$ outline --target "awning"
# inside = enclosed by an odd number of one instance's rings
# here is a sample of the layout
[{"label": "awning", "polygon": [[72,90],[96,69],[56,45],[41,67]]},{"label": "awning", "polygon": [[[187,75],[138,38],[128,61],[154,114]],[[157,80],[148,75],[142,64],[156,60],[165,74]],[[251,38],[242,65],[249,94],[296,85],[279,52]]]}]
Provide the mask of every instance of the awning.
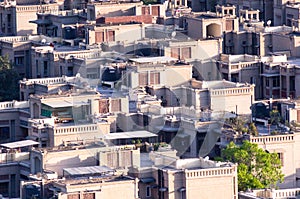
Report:
[{"label": "awning", "polygon": [[13,142],[2,144],[0,144],[0,146],[11,149],[24,147],[29,146],[37,145],[40,143],[32,140],[24,140],[22,141]]},{"label": "awning", "polygon": [[47,29],[54,29],[59,28],[55,25],[50,25],[45,28]]},{"label": "awning", "polygon": [[45,19],[38,19],[36,20],[32,20],[28,22],[30,23],[34,23],[38,25],[45,25],[49,24],[49,25],[53,23],[49,20]]},{"label": "awning", "polygon": [[90,166],[88,167],[81,167],[67,168],[63,169],[64,173],[65,173],[72,176],[76,175],[80,175],[97,174],[101,174],[106,173],[113,172],[113,170],[106,166]]},{"label": "awning", "polygon": [[167,63],[173,61],[177,61],[178,59],[170,57],[165,56],[162,56],[158,57],[147,57],[133,58],[129,60],[131,61],[142,64],[149,63],[157,62],[158,63]]},{"label": "awning", "polygon": [[161,192],[164,192],[168,190],[168,188],[166,187],[163,187],[159,188],[160,193]]},{"label": "awning", "polygon": [[177,133],[176,136],[177,137],[184,139],[185,138],[189,138],[187,137],[191,136],[185,133]]},{"label": "awning", "polygon": [[268,77],[273,77],[280,76],[280,74],[278,73],[273,74],[275,73],[272,74],[266,73],[262,73],[261,76]]},{"label": "awning", "polygon": [[122,139],[139,138],[144,138],[157,137],[157,135],[148,131],[133,131],[131,132],[127,132],[115,133],[111,133],[104,136],[105,139],[109,140]]},{"label": "awning", "polygon": [[152,177],[148,177],[144,178],[140,178],[140,181],[143,183],[151,183],[155,182],[155,179]]},{"label": "awning", "polygon": [[75,102],[66,100],[61,100],[59,101],[43,101],[42,104],[46,105],[53,108],[57,108],[70,107],[76,106],[89,105],[89,103],[81,101],[76,101],[78,102],[74,101]]},{"label": "awning", "polygon": [[186,188],[184,187],[182,187],[177,190],[178,192],[182,192],[186,191]]},{"label": "awning", "polygon": [[180,128],[178,127],[164,126],[157,126],[156,129],[160,131],[167,132],[178,132]]},{"label": "awning", "polygon": [[38,140],[38,137],[36,136],[30,135],[26,137],[27,140],[31,140],[36,141]]}]

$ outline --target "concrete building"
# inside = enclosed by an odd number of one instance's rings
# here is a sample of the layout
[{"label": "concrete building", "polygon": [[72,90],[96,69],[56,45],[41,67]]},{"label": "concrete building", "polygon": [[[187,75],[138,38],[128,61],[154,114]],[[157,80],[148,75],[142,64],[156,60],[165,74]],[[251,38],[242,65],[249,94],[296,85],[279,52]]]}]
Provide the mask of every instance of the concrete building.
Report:
[{"label": "concrete building", "polygon": [[[276,12],[277,4],[277,2],[270,0],[261,1],[259,0],[246,0],[242,1],[234,0],[220,0],[217,2],[221,5],[225,5],[229,4],[231,5],[235,5],[237,10],[249,10],[251,9],[260,11],[260,15],[259,18],[264,21],[266,22],[269,20],[274,21],[274,16]],[[279,6],[278,11],[279,9],[282,13],[282,8],[281,6],[287,1],[283,1],[282,5],[281,2],[281,0],[278,5]],[[278,24],[274,23],[274,25],[281,25],[283,24]]]},{"label": "concrete building", "polygon": [[101,17],[107,17],[126,16],[132,16],[136,14],[136,8],[142,5],[142,2],[128,2],[118,3],[111,1],[113,2],[106,2],[108,3],[102,2],[98,2],[88,3],[87,6],[87,19],[91,21],[97,21],[95,20]]},{"label": "concrete building", "polygon": [[138,193],[137,180],[126,176],[117,176],[111,175],[113,176],[99,177],[101,178],[89,179],[87,176],[85,179],[73,178],[62,180],[55,182],[51,183],[55,188],[62,191],[56,195],[58,199],[81,198],[81,197],[86,198],[93,198],[97,199],[104,198],[108,198],[112,196],[127,199],[138,198]]},{"label": "concrete building", "polygon": [[258,136],[244,135],[238,135],[229,131],[224,132],[221,137],[221,146],[226,146],[231,140],[238,144],[242,143],[243,140],[248,140],[252,143],[258,144],[259,147],[267,151],[278,154],[282,164],[282,171],[285,176],[284,182],[277,185],[281,188],[292,188],[299,187],[299,177],[298,179],[299,173],[299,159],[296,153],[300,145],[299,142],[300,135],[297,130],[293,133],[280,133],[276,135],[270,135],[269,133],[265,134],[262,134]]},{"label": "concrete building", "polygon": [[[224,32],[238,31],[238,19],[235,14],[235,8],[233,7],[217,7],[217,9],[224,9],[224,11],[219,11],[215,14],[216,13],[206,13],[196,14],[193,16],[189,16],[185,17],[186,24],[183,26],[187,27],[187,35],[192,38],[196,40],[210,39],[215,38],[220,38],[224,31],[226,31]],[[225,15],[225,10],[228,11],[228,14],[226,14]],[[200,29],[198,28],[196,27],[200,27]]]},{"label": "concrete building", "polygon": [[1,195],[4,197],[15,198],[20,197],[20,180],[27,180],[30,172],[30,164],[28,164],[29,158],[29,152],[27,148],[37,144],[36,142],[27,140],[25,141],[11,142],[9,143],[1,144],[1,150],[5,149],[6,153],[1,152],[0,157],[0,170],[1,180],[0,184],[1,190]]},{"label": "concrete building", "polygon": [[251,112],[250,107],[255,98],[254,97],[254,85],[250,84],[235,83],[223,80],[224,81],[193,81],[192,79],[190,87],[186,87],[176,88],[172,89],[175,94],[180,101],[180,105],[184,106],[194,106],[196,110],[205,109],[211,110],[215,112],[224,111],[233,112],[237,114],[250,114]]},{"label": "concrete building", "polygon": [[291,189],[276,189],[278,190],[272,189],[268,189],[264,190],[258,189],[260,190],[254,190],[250,192],[240,192],[239,194],[239,198],[242,199],[251,199],[268,198],[281,199],[295,198],[299,197],[300,193],[299,190],[300,192],[299,188],[293,188]]},{"label": "concrete building", "polygon": [[36,24],[36,30],[37,34],[40,34],[51,37],[60,37],[65,40],[82,39],[86,38],[84,26],[87,16],[86,10],[67,10],[63,11],[53,10],[41,12],[37,13],[37,20],[31,20],[30,23]]},{"label": "concrete building", "polygon": [[[140,181],[139,185],[140,191],[140,196],[142,199],[151,197],[156,199],[163,198],[172,198],[176,199],[185,198],[190,199],[201,196],[207,198],[237,198],[237,166],[230,163],[215,162],[201,158],[179,159],[164,155],[154,154],[150,156],[150,158],[155,166],[150,169],[146,167],[142,168],[138,171],[133,171],[131,175],[139,177]],[[212,191],[216,189],[220,191]]]},{"label": "concrete building", "polygon": [[33,4],[19,4],[14,1],[6,0],[5,1],[1,3],[0,8],[0,19],[1,27],[0,31],[1,35],[6,36],[24,36],[28,34],[36,34],[36,28],[34,24],[30,24],[29,21],[31,20],[35,20],[38,18],[37,17],[36,13],[39,12],[53,10],[59,10],[59,4],[56,3],[42,4],[37,3]]},{"label": "concrete building", "polygon": [[150,58],[141,58],[131,59],[132,63],[128,69],[127,76],[124,81],[127,81],[125,85],[132,89],[139,87],[160,85],[161,86],[178,86],[183,84],[191,78],[192,74],[192,65],[186,64],[174,63],[177,59],[166,57],[154,57]]},{"label": "concrete building", "polygon": [[259,99],[260,98],[262,97],[261,92],[262,89],[261,84],[261,76],[260,78],[261,70],[261,64],[260,59],[256,56],[246,55],[229,55],[221,54],[220,59],[221,60],[216,63],[218,63],[218,67],[221,73],[223,78],[228,81],[235,82],[239,82],[246,83],[255,84],[255,97]]},{"label": "concrete building", "polygon": [[29,110],[29,103],[26,101],[12,101],[10,102],[1,102],[0,105],[0,113],[1,117],[0,124],[1,122],[0,133],[0,141],[1,143],[10,142],[21,140],[28,136],[28,122],[27,122],[30,115]]}]

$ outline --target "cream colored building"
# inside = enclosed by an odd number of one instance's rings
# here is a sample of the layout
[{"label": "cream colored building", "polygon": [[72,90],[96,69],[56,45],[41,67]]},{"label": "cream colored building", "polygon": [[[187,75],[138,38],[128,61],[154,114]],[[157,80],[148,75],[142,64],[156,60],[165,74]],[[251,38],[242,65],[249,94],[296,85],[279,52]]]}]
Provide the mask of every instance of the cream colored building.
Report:
[{"label": "cream colored building", "polygon": [[259,57],[250,55],[233,55],[221,54],[220,59],[220,61],[218,61],[218,67],[223,78],[226,80],[234,82],[239,82],[246,83],[255,84],[255,97],[259,99],[259,98],[263,97],[261,95],[261,88],[262,90],[261,83],[260,70],[261,63]]},{"label": "cream colored building", "polygon": [[237,180],[237,165],[230,163],[216,162],[202,158],[178,159],[169,156],[159,155],[157,156],[153,156],[154,166],[152,170],[141,170],[140,179],[140,197],[143,199],[151,197],[155,199],[165,198],[166,199],[180,199],[184,198],[189,199],[200,198],[226,198],[230,199],[234,198],[238,199]]},{"label": "cream colored building", "polygon": [[29,21],[31,20],[35,20],[38,18],[37,17],[36,13],[45,10],[45,11],[54,10],[59,10],[59,4],[55,3],[47,4],[41,4],[37,3],[33,4],[26,4],[28,5],[20,4],[20,5],[14,1],[8,0],[6,0],[0,4],[0,11],[1,15],[0,20],[1,27],[0,31],[2,35],[10,36],[14,35],[15,36],[24,36],[28,34],[36,34],[36,27],[34,24],[30,24]]}]

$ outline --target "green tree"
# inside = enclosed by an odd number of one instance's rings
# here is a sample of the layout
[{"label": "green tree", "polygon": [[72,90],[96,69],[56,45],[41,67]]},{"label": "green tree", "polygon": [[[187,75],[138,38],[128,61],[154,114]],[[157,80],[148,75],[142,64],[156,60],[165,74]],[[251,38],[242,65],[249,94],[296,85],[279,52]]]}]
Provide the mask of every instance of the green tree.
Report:
[{"label": "green tree", "polygon": [[0,55],[0,101],[8,101],[15,100],[19,99],[19,85],[18,83],[20,79],[20,77],[17,71],[15,70],[14,69],[12,65],[9,61],[8,56],[1,57]]},{"label": "green tree", "polygon": [[247,128],[245,126],[247,122],[242,118],[237,117],[232,119],[231,118],[230,124],[234,130],[241,134],[243,134],[247,132]]},{"label": "green tree", "polygon": [[272,110],[270,113],[270,123],[276,125],[278,125],[280,123],[281,119],[280,112],[279,114],[278,110]]},{"label": "green tree", "polygon": [[260,148],[259,148],[257,144],[250,143],[249,141],[244,141],[240,147],[236,145],[232,142],[222,151],[222,155],[224,159],[238,164],[238,187],[240,191],[244,191],[249,188],[251,189],[270,188],[274,188],[278,182],[282,182],[284,176],[281,170],[281,162],[277,153],[269,153]]},{"label": "green tree", "polygon": [[256,136],[258,136],[258,131],[254,123],[252,121],[249,125],[249,130],[248,131],[251,135]]}]

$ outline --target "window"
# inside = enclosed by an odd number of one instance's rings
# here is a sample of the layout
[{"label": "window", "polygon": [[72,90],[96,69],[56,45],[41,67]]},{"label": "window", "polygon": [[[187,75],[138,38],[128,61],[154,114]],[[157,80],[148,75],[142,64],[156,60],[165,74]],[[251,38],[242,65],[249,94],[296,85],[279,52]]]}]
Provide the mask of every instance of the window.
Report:
[{"label": "window", "polygon": [[19,65],[23,65],[24,63],[24,57],[15,57],[15,61],[14,61],[17,66]]},{"label": "window", "polygon": [[269,87],[269,78],[266,78],[266,87]]},{"label": "window", "polygon": [[277,153],[279,158],[281,162],[282,167],[284,164],[284,158],[283,153]]},{"label": "window", "polygon": [[182,58],[183,60],[191,58],[191,47],[185,47],[187,48],[182,48]]},{"label": "window", "polygon": [[98,43],[102,43],[104,40],[104,32],[95,32],[95,42]]},{"label": "window", "polygon": [[83,199],[95,199],[95,193],[84,193],[83,195]]},{"label": "window", "polygon": [[171,57],[178,59],[180,59],[179,54],[180,56],[180,49],[178,48],[171,48]]},{"label": "window", "polygon": [[157,72],[151,72],[150,75],[150,83],[151,85],[156,84],[160,84],[160,74]]},{"label": "window", "polygon": [[1,182],[0,185],[0,193],[3,195],[1,196],[8,197],[9,191],[9,182]]},{"label": "window", "polygon": [[274,79],[273,77],[273,87],[279,87],[280,85],[279,77],[275,77]]},{"label": "window", "polygon": [[67,69],[67,76],[73,76],[73,67],[71,66],[70,65]]},{"label": "window", "polygon": [[117,112],[121,111],[121,99],[111,99],[111,112]]},{"label": "window", "polygon": [[44,66],[44,75],[45,77],[48,76],[48,62],[46,61],[43,62]]},{"label": "window", "polygon": [[251,84],[255,84],[256,82],[256,81],[255,77],[250,77],[250,82]]},{"label": "window", "polygon": [[148,73],[139,73],[139,84],[140,86],[144,86],[148,84]]},{"label": "window", "polygon": [[80,194],[68,194],[67,199],[80,199]]},{"label": "window", "polygon": [[39,75],[39,63],[37,59],[36,62],[36,74]]},{"label": "window", "polygon": [[108,113],[109,111],[109,103],[108,99],[100,99],[99,102],[99,113]]},{"label": "window", "polygon": [[146,197],[151,197],[151,186],[147,186],[146,189]]},{"label": "window", "polygon": [[115,41],[115,31],[108,31],[107,34],[107,41]]},{"label": "window", "polygon": [[0,136],[1,140],[6,140],[10,138],[10,131],[9,127],[0,127]]}]

